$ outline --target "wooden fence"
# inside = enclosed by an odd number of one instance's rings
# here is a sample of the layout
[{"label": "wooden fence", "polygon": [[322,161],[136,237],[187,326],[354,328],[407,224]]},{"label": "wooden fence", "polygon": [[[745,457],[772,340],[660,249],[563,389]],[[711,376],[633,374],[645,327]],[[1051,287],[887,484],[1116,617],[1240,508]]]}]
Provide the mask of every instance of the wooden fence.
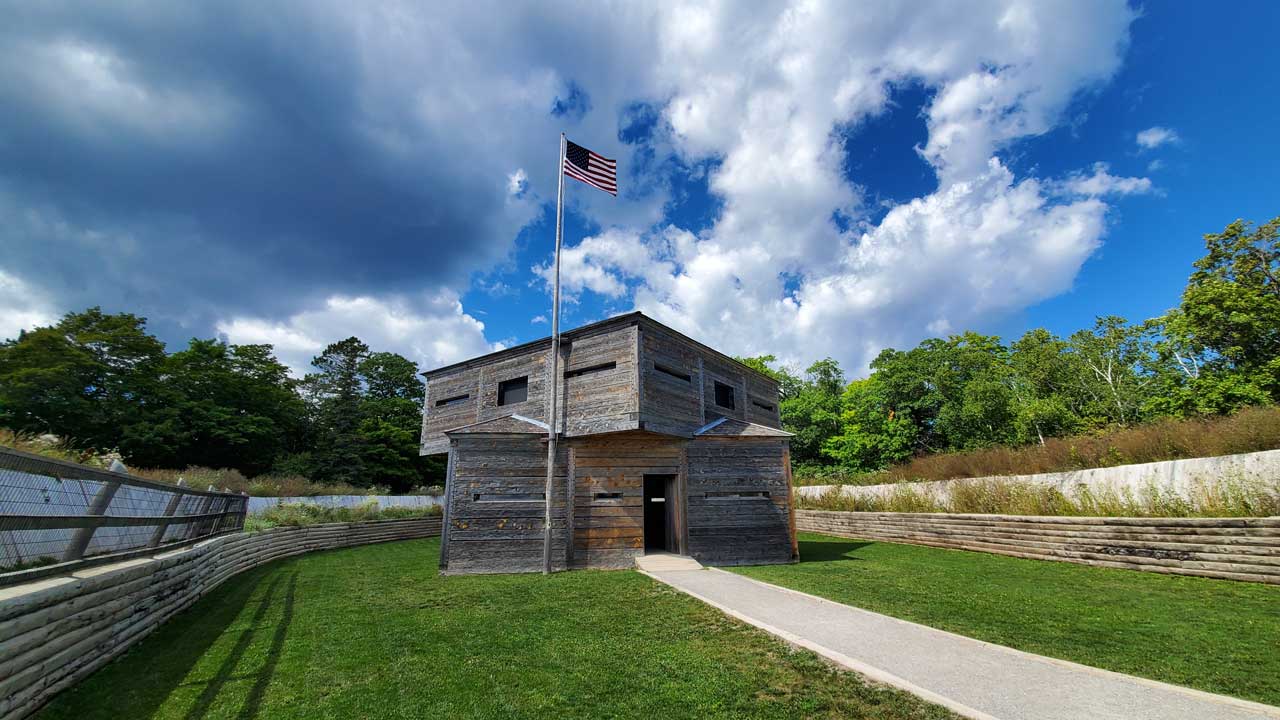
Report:
[{"label": "wooden fence", "polygon": [[320,525],[303,528],[280,528],[254,534],[239,533],[212,538],[184,548],[0,589],[0,720],[14,720],[28,716],[58,692],[86,677],[232,576],[269,561],[309,551],[440,535],[441,519],[437,517]]},{"label": "wooden fence", "polygon": [[113,472],[0,447],[0,585],[26,582],[39,577],[63,573],[92,564],[107,563],[241,529],[244,523],[247,497],[241,495],[148,481],[122,472]]},{"label": "wooden fence", "polygon": [[1280,517],[1258,518],[1157,518],[1057,517],[957,514],[886,513],[801,510],[796,512],[798,530],[838,536],[978,551],[1020,557],[1162,573],[1280,584]]}]

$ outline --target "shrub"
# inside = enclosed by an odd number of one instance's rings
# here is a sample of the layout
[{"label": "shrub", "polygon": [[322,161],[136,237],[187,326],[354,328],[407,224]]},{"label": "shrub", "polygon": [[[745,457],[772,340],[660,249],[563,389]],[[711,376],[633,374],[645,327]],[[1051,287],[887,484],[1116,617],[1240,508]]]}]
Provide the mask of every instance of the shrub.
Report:
[{"label": "shrub", "polygon": [[1152,483],[1137,490],[1094,489],[1081,485],[1065,493],[1054,485],[993,478],[953,483],[943,498],[915,485],[903,484],[882,495],[845,494],[839,487],[832,487],[817,498],[798,497],[797,508],[806,509],[869,512],[956,513],[1055,516],[1112,517],[1260,517],[1280,515],[1280,480],[1247,480],[1228,478],[1212,483],[1197,483],[1186,496]]},{"label": "shrub", "polygon": [[359,487],[344,483],[316,483],[300,475],[266,474],[248,478],[235,469],[223,468],[189,467],[183,470],[159,469],[142,469],[130,471],[137,476],[160,482],[175,483],[181,478],[187,486],[202,488],[212,485],[219,490],[225,488],[233,492],[243,492],[256,497],[309,497],[323,495],[371,495],[390,494],[389,488],[380,486]]},{"label": "shrub", "polygon": [[79,463],[99,468],[109,468],[113,460],[122,458],[117,451],[102,451],[95,449],[77,449],[60,437],[49,434],[39,435],[15,431],[5,428],[0,428],[0,445],[53,459]]},{"label": "shrub", "polygon": [[1280,407],[1267,406],[1246,409],[1227,417],[1182,419],[1168,418],[1140,426],[1047,440],[1045,444],[1021,447],[994,447],[980,450],[926,455],[876,473],[854,473],[841,469],[799,468],[795,474],[797,485],[837,484],[867,485],[888,483],[1044,473],[1199,457],[1219,456],[1280,448]]},{"label": "shrub", "polygon": [[442,509],[438,506],[405,507],[401,506],[382,507],[374,500],[352,507],[329,507],[311,503],[284,503],[246,517],[245,532],[256,532],[275,527],[301,527],[326,523],[400,519],[441,515]]}]

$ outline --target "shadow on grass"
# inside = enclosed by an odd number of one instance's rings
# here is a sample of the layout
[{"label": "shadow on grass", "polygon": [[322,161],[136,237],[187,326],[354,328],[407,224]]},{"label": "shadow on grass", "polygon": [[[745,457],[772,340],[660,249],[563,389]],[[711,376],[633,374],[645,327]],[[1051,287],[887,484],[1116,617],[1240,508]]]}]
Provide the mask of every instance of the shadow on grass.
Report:
[{"label": "shadow on grass", "polygon": [[[186,715],[184,720],[201,720],[208,715],[213,705],[221,695],[229,682],[248,679],[244,676],[237,676],[235,672],[245,654],[249,650],[268,611],[276,601],[277,591],[283,578],[283,574],[276,574],[264,592],[252,617],[215,673],[206,683],[203,691]],[[296,589],[297,575],[296,569],[290,576],[281,619],[276,625],[271,645],[262,668],[254,678],[254,685],[246,697],[238,717],[242,719],[255,717],[260,706],[263,694],[275,670],[288,628],[292,620]]]},{"label": "shadow on grass", "polygon": [[[187,678],[202,658],[251,603],[251,598],[267,582],[279,577],[272,566],[252,570],[226,582],[193,606],[170,618],[156,631],[115,662],[110,663],[54,699],[38,714],[40,718],[72,718],[76,720],[93,720],[99,718],[150,717],[160,709],[175,691],[187,684]],[[134,687],[134,693],[120,693],[119,688]],[[264,594],[272,594],[276,583],[272,582]],[[139,676],[147,678],[145,683],[136,682]]]},{"label": "shadow on grass", "polygon": [[860,558],[851,556],[853,552],[872,543],[867,541],[847,540],[830,540],[814,541],[801,539],[799,543],[800,563],[840,561],[860,561]]},{"label": "shadow on grass", "polygon": [[296,596],[297,570],[291,576],[285,598],[285,602],[281,618],[276,627],[265,663],[258,673],[257,678],[242,707],[238,720],[248,720],[257,716],[265,692],[274,674],[280,658],[289,627],[292,623]]}]

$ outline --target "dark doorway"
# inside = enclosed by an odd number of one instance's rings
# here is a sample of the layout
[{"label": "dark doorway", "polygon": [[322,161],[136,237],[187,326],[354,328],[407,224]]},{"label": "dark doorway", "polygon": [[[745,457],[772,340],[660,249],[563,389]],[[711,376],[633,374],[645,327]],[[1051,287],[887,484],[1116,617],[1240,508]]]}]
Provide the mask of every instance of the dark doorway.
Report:
[{"label": "dark doorway", "polygon": [[676,475],[647,475],[643,476],[644,486],[644,532],[646,552],[664,551],[677,552],[674,534],[675,524],[674,515],[676,500],[674,490]]}]

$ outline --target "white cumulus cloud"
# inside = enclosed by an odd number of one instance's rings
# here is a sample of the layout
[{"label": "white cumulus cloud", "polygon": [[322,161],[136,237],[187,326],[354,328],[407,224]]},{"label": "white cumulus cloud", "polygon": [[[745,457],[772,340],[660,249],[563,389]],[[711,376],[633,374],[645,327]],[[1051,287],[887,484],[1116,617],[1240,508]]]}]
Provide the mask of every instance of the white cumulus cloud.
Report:
[{"label": "white cumulus cloud", "polygon": [[311,360],[329,344],[355,335],[376,351],[396,352],[418,363],[420,369],[427,370],[500,348],[484,339],[484,324],[465,313],[456,295],[443,291],[421,303],[413,303],[403,298],[354,297],[334,296],[327,298],[320,307],[304,310],[281,320],[247,317],[234,317],[219,322],[216,330],[230,342],[238,344],[268,343],[274,346],[277,356],[299,378],[309,370]]},{"label": "white cumulus cloud", "polygon": [[[594,292],[612,299],[630,296],[637,308],[727,352],[745,354],[768,352],[800,364],[829,354],[857,373],[885,346],[912,344],[928,334],[961,330],[1068,290],[1081,266],[1105,238],[1109,198],[1153,191],[1149,179],[1114,176],[1101,164],[1054,179],[1018,178],[998,157],[1010,144],[1057,127],[1073,97],[1110,80],[1121,62],[1134,12],[1121,3],[923,3],[851,13],[842,4],[817,2],[774,5],[692,5],[665,14],[656,27],[660,52],[647,85],[658,88],[672,148],[688,163],[714,159],[708,185],[723,205],[712,226],[695,234],[679,226],[609,228],[565,250],[563,280],[569,293]],[[889,107],[896,86],[918,82],[934,93],[922,111],[929,137],[917,152],[936,171],[937,190],[892,209],[877,222],[863,202],[863,178],[846,175],[843,133]],[[534,269],[547,278],[547,264]]]},{"label": "white cumulus cloud", "polygon": [[0,269],[0,341],[16,338],[21,331],[50,325],[56,322],[58,315],[51,301],[40,290],[21,279]]},{"label": "white cumulus cloud", "polygon": [[1167,144],[1175,144],[1181,140],[1175,130],[1159,126],[1154,126],[1136,134],[1136,142],[1141,150],[1152,150]]},{"label": "white cumulus cloud", "polygon": [[1153,191],[1153,184],[1149,178],[1116,176],[1109,173],[1109,166],[1105,163],[1099,162],[1094,165],[1092,174],[1074,173],[1057,185],[1061,190],[1069,194],[1089,196],[1146,194]]}]

